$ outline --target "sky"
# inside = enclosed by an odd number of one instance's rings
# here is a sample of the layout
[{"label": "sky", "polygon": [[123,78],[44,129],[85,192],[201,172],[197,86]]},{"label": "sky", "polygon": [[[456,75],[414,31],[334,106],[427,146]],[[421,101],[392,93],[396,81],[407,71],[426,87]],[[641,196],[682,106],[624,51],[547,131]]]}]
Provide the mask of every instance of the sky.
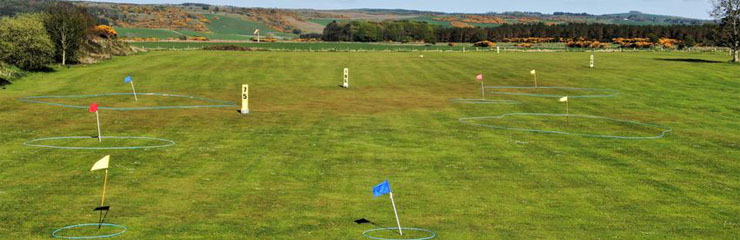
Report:
[{"label": "sky", "polygon": [[213,5],[226,5],[242,7],[289,8],[332,9],[376,8],[389,9],[401,9],[464,13],[481,13],[490,12],[521,11],[550,13],[558,11],[563,12],[586,12],[592,14],[622,13],[634,10],[646,13],[705,19],[710,19],[708,12],[711,8],[710,0],[101,0],[106,2],[149,4],[157,3],[176,4],[187,2],[194,3],[205,3]]}]

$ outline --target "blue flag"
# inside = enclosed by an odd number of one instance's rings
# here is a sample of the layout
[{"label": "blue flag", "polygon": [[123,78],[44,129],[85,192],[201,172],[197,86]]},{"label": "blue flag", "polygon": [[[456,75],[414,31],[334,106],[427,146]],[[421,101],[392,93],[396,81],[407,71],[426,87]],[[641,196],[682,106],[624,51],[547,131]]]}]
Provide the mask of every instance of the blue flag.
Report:
[{"label": "blue flag", "polygon": [[127,76],[125,79],[125,83],[128,83],[132,81],[132,80],[131,76]]},{"label": "blue flag", "polygon": [[388,180],[385,180],[385,181],[379,184],[373,188],[373,193],[375,197],[381,196],[387,194],[391,192],[390,186]]}]

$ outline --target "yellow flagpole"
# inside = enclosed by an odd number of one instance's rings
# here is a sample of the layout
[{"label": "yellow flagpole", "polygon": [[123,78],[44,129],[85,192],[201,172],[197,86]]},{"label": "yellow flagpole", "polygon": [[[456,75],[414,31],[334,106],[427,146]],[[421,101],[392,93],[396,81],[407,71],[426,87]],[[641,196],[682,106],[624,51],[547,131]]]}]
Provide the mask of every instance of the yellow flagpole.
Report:
[{"label": "yellow flagpole", "polygon": [[481,88],[482,98],[485,99],[485,90],[484,83],[485,82],[481,81]]},{"label": "yellow flagpole", "polygon": [[566,127],[568,127],[569,123],[569,99],[566,99]]},{"label": "yellow flagpole", "polygon": [[103,189],[101,200],[101,206],[104,206],[104,202],[106,189],[108,176],[108,169],[106,169],[105,172],[104,184]]}]

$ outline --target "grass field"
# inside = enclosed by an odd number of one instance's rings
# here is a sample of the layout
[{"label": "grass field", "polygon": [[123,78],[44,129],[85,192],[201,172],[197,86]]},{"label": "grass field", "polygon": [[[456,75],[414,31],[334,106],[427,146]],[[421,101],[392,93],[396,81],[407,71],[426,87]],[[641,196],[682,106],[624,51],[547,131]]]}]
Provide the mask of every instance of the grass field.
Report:
[{"label": "grass field", "polygon": [[[107,202],[112,207],[107,222],[125,225],[130,231],[114,239],[363,239],[361,233],[373,226],[356,224],[351,221],[363,217],[388,227],[396,224],[388,197],[372,198],[371,187],[389,178],[403,226],[431,229],[444,239],[734,239],[740,231],[740,120],[738,66],[725,63],[699,63],[691,59],[726,61],[725,55],[677,53],[596,53],[596,69],[587,68],[589,53],[426,53],[423,59],[415,53],[351,53],[177,51],[154,51],[85,66],[58,68],[52,73],[33,73],[0,91],[0,239],[48,239],[52,231],[63,226],[96,221],[98,216],[91,210],[99,204],[103,172],[89,172],[91,165],[106,154],[112,154]],[[449,101],[453,98],[477,98],[480,93],[474,74],[484,73],[487,85],[531,86],[530,69],[537,69],[539,85],[613,89],[620,93],[612,98],[572,99],[570,113],[639,121],[674,128],[665,138],[650,140],[620,140],[499,130],[460,124],[458,118],[522,112],[563,113],[566,107],[555,98],[488,95],[488,99],[515,100],[522,104],[460,104]],[[175,147],[147,150],[55,150],[23,146],[26,141],[42,137],[96,135],[95,116],[85,110],[21,102],[16,99],[28,96],[128,92],[131,88],[121,80],[129,74],[134,77],[137,91],[181,94],[238,102],[241,83],[250,83],[250,115],[238,115],[235,108],[100,112],[104,136],[156,136],[177,141]],[[176,99],[122,97],[82,100],[76,104],[129,105],[178,104]],[[571,131],[598,130],[605,133],[652,134],[652,130],[607,123],[572,123]],[[519,118],[505,123],[514,126],[563,129],[562,119]],[[350,68],[350,89],[339,88],[343,67]]]}]

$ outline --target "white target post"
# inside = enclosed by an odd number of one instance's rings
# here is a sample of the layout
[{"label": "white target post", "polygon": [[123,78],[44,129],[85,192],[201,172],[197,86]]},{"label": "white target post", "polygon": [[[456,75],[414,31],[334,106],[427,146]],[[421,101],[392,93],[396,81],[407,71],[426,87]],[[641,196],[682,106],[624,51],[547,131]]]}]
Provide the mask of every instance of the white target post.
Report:
[{"label": "white target post", "polygon": [[497,54],[500,54],[500,48],[498,45],[496,48]]},{"label": "white target post", "polygon": [[348,68],[344,68],[343,83],[342,87],[344,88],[348,88],[349,86],[348,82],[349,76],[349,70]]},{"label": "white target post", "polygon": [[590,57],[590,68],[594,68],[594,56],[593,53]]},{"label": "white target post", "polygon": [[248,84],[243,84],[242,87],[242,92],[241,97],[242,101],[242,105],[240,113],[243,115],[245,115],[249,113],[248,100],[249,102],[249,91]]}]

